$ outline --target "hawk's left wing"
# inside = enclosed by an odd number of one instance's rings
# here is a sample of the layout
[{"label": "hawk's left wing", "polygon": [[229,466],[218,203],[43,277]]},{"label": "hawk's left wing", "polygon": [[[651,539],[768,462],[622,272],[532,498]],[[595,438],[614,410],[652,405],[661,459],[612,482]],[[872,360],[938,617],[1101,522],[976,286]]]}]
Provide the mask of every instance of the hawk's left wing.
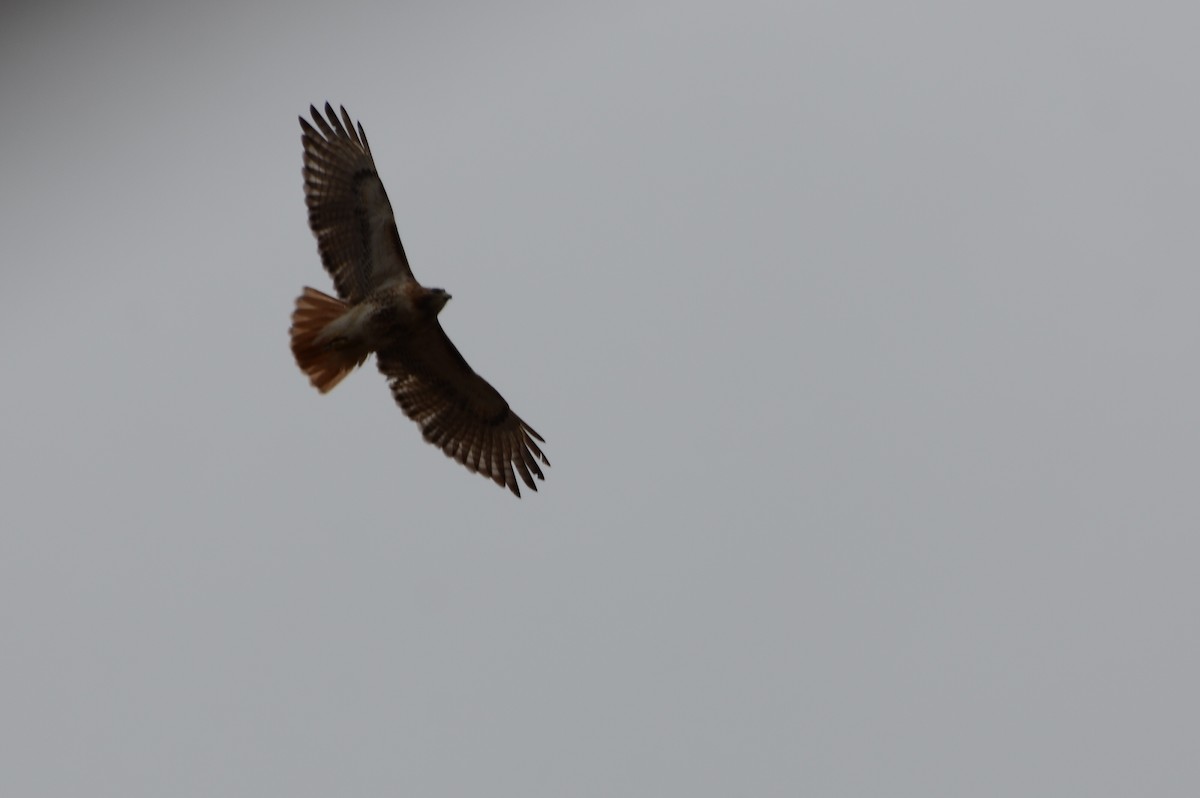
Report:
[{"label": "hawk's left wing", "polygon": [[343,106],[340,121],[330,104],[325,104],[326,121],[313,105],[310,110],[316,129],[301,116],[305,191],[310,226],[317,239],[324,266],[333,278],[339,297],[353,305],[361,301],[373,290],[388,280],[413,278],[398,232],[392,208],[378,174],[361,123],[356,128]]},{"label": "hawk's left wing", "polygon": [[394,397],[407,416],[420,426],[425,439],[474,472],[480,473],[520,496],[517,474],[529,489],[538,490],[533,478],[545,479],[537,459],[549,467],[549,461],[537,445],[543,438],[511,410],[507,402],[488,382],[473,371],[435,319],[430,325],[403,337],[376,352],[379,369],[388,377]]}]

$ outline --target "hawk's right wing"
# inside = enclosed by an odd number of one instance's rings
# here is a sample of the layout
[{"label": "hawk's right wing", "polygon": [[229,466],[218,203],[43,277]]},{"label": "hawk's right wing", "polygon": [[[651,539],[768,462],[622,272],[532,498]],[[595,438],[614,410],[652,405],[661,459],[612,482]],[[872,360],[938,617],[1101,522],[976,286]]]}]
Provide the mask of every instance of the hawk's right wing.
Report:
[{"label": "hawk's right wing", "polygon": [[325,104],[326,121],[313,105],[310,110],[316,129],[301,116],[305,193],[310,226],[317,239],[323,264],[333,278],[339,297],[352,305],[360,302],[375,289],[388,281],[413,279],[391,206],[377,172],[361,123],[356,128],[343,106],[340,121],[330,104]]}]

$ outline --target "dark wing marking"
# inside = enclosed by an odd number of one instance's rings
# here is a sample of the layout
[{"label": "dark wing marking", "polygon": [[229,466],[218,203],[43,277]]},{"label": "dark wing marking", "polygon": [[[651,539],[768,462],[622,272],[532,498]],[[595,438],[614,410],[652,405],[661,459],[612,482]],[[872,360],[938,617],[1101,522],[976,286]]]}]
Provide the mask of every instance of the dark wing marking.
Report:
[{"label": "dark wing marking", "polygon": [[474,472],[480,473],[520,496],[517,475],[531,489],[538,490],[533,477],[545,480],[539,461],[549,467],[549,462],[538,446],[544,439],[514,413],[501,395],[485,380],[473,371],[436,321],[377,352],[378,367],[387,376],[395,399],[407,416],[419,425],[426,440]]},{"label": "dark wing marking", "polygon": [[375,288],[390,280],[413,278],[398,232],[392,208],[376,170],[362,125],[355,127],[343,106],[340,121],[330,104],[325,104],[328,121],[311,105],[310,110],[316,129],[301,116],[305,193],[310,226],[317,239],[323,264],[333,278],[339,297],[353,304],[362,300]]}]

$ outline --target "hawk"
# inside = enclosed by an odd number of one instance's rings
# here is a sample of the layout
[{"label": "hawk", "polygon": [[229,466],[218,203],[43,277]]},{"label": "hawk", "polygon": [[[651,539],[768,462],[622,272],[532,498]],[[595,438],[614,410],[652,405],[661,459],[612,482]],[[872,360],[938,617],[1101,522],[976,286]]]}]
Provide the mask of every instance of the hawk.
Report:
[{"label": "hawk", "polygon": [[316,238],[323,265],[332,277],[338,298],[305,286],[291,317],[290,344],[298,366],[321,393],[329,392],[373,352],[399,406],[420,428],[425,439],[470,470],[488,478],[520,497],[518,479],[534,491],[544,476],[538,461],[550,465],[537,443],[545,440],[510,409],[504,397],[470,367],[439,324],[438,316],[452,296],[443,289],[423,287],[413,275],[398,233],[393,211],[377,172],[362,124],[354,125],[343,106],[340,119],[328,102],[323,116],[311,105],[312,125],[302,116],[303,173],[309,224]]}]

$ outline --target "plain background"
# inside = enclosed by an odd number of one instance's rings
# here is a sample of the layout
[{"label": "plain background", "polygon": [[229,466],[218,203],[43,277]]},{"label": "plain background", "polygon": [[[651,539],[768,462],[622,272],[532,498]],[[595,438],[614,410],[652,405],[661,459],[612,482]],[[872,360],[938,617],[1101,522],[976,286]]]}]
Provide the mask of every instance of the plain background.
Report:
[{"label": "plain background", "polygon": [[[4,276],[0,342],[0,794],[15,796],[501,795],[506,796],[1184,796],[1200,792],[1198,257],[1200,253],[1200,8],[1193,3],[916,3],[80,3],[7,6],[0,21],[0,221]],[[418,279],[455,294],[441,319],[464,355],[547,440],[548,481],[519,501],[424,445],[371,363],[326,397],[309,388],[287,351],[288,314],[303,284],[330,290],[304,217],[298,115],[330,99],[364,122]]]}]

